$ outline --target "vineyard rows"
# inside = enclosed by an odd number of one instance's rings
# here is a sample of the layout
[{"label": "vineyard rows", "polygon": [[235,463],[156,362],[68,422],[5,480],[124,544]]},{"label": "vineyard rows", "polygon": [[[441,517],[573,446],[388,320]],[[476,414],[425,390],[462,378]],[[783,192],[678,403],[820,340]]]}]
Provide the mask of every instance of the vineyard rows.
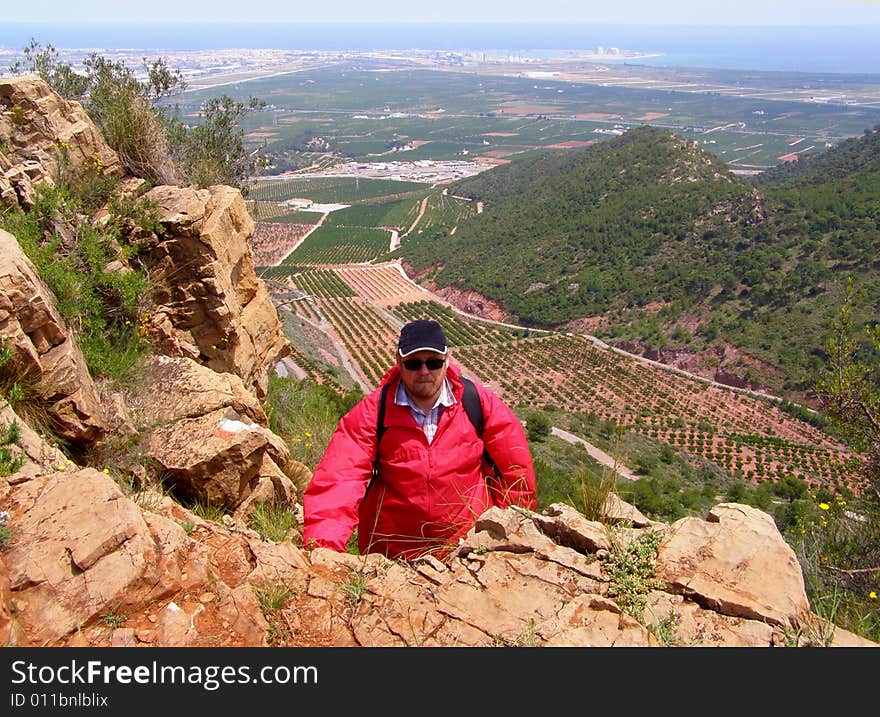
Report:
[{"label": "vineyard rows", "polygon": [[342,228],[321,226],[311,234],[285,259],[284,263],[313,264],[344,264],[368,262],[387,252],[389,248],[389,233],[385,230],[370,228]]},{"label": "vineyard rows", "polygon": [[494,389],[506,401],[521,408],[558,409],[617,422],[654,440],[706,459],[753,483],[793,475],[834,488],[850,472],[856,459],[814,427],[792,417],[771,402],[677,375],[600,348],[585,336],[508,327],[464,316],[437,300],[414,299],[413,286],[401,276],[394,264],[378,267],[352,266],[302,272],[291,278],[299,289],[314,297],[314,304],[300,300],[294,307],[298,314],[316,323],[327,321],[360,369],[367,384],[375,387],[392,363],[400,325],[414,318],[433,317],[443,324],[456,360],[469,372]]}]

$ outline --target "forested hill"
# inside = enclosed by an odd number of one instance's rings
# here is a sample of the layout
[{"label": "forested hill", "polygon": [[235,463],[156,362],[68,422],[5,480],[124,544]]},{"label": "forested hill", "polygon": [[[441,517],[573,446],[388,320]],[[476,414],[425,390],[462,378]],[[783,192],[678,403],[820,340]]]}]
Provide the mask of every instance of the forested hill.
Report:
[{"label": "forested hill", "polygon": [[685,297],[708,288],[713,247],[704,245],[702,236],[731,213],[751,215],[756,203],[754,188],[735,180],[723,163],[682,138],[651,127],[641,127],[619,137],[573,153],[545,155],[510,163],[452,185],[450,192],[483,200],[487,211],[457,229],[456,234],[437,242],[430,237],[404,247],[403,254],[417,270],[435,264],[444,266],[434,277],[440,286],[456,284],[472,288],[498,301],[528,325],[557,325],[580,316],[603,313],[619,305]]},{"label": "forested hill", "polygon": [[448,236],[426,235],[404,245],[398,253],[441,287],[453,285],[476,290],[499,303],[526,324],[557,327],[580,317],[604,317],[598,335],[659,351],[700,351],[726,341],[773,367],[780,367],[790,388],[804,382],[822,360],[822,349],[840,300],[839,286],[849,275],[868,291],[868,308],[880,297],[877,257],[880,235],[877,208],[880,204],[880,133],[872,132],[825,152],[817,163],[756,182],[734,176],[720,159],[668,131],[646,126],[582,150],[518,160],[452,185],[449,192],[482,200],[486,210]]}]

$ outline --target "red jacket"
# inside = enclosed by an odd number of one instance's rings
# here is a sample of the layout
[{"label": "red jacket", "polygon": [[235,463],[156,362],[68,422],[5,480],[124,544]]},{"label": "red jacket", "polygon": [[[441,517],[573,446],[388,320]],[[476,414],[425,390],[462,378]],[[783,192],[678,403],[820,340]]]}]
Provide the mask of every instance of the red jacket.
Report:
[{"label": "red jacket", "polygon": [[[534,510],[536,506],[536,487],[532,459],[522,425],[509,407],[487,389],[476,383],[484,413],[484,434],[480,441],[462,403],[461,369],[450,362],[447,373],[457,403],[444,409],[431,445],[406,406],[399,406],[393,400],[400,378],[396,365],[381,380],[389,385],[385,410],[386,430],[381,442],[378,477],[368,490],[376,449],[378,409],[381,385],[342,417],[303,497],[305,520],[302,542],[308,547],[321,545],[343,552],[357,523],[360,553],[381,552],[389,557],[411,559],[429,552],[441,555],[474,525],[476,519],[491,506],[519,505]],[[485,476],[481,463],[484,445],[501,472],[501,479]]]}]

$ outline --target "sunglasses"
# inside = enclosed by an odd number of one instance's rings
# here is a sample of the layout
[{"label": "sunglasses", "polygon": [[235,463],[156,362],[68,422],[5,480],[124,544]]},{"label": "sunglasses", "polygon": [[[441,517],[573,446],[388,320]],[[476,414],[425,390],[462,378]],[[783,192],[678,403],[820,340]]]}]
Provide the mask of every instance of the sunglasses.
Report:
[{"label": "sunglasses", "polygon": [[410,371],[419,371],[424,364],[430,371],[436,371],[443,367],[445,359],[440,358],[418,359],[412,358],[414,359],[407,359],[402,361],[403,366]]}]

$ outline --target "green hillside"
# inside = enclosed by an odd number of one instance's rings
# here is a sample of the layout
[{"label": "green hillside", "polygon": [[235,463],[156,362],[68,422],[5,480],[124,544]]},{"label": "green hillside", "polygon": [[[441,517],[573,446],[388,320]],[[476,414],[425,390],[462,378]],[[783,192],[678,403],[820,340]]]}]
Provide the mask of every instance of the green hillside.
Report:
[{"label": "green hillside", "polygon": [[452,285],[472,288],[497,301],[524,323],[536,326],[558,326],[582,317],[603,317],[597,334],[611,341],[653,352],[702,351],[729,342],[782,373],[746,377],[778,388],[801,389],[820,360],[828,326],[840,300],[836,288],[850,274],[868,293],[867,307],[876,306],[879,294],[877,253],[880,242],[880,133],[870,132],[826,152],[801,168],[789,168],[756,183],[736,176],[718,158],[670,132],[646,126],[576,153],[548,154],[507,164],[452,185],[450,192],[484,201],[484,213],[460,225],[454,236],[428,235],[404,244],[398,253],[442,287]]}]

